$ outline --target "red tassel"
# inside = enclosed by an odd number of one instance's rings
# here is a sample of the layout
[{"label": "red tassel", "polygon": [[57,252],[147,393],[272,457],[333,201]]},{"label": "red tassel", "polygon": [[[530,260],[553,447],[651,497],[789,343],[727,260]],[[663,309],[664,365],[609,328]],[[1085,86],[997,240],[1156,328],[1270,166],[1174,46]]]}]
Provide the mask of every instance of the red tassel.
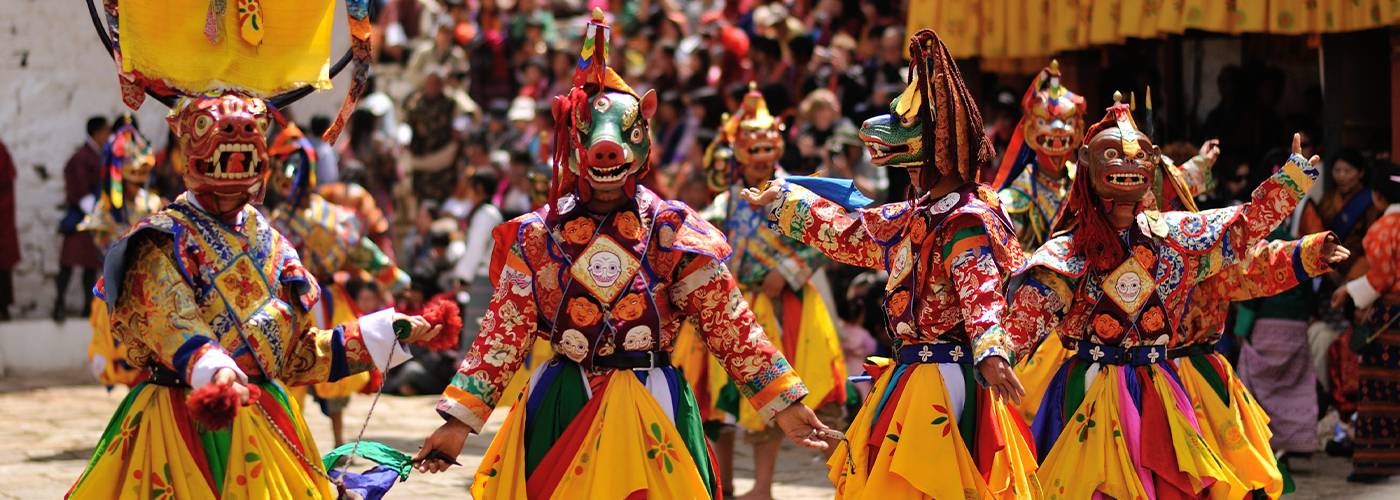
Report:
[{"label": "red tassel", "polygon": [[442,330],[430,341],[419,343],[435,351],[446,351],[458,349],[460,341],[460,334],[462,330],[462,321],[460,309],[457,303],[447,296],[436,296],[425,306],[422,317],[434,326],[442,325]]},{"label": "red tassel", "polygon": [[[216,384],[211,383],[191,392],[186,399],[187,410],[194,420],[211,430],[218,430],[228,428],[238,413],[240,407],[247,404],[239,404],[239,396],[230,383]],[[250,393],[249,402],[256,401],[261,395],[261,389],[254,385],[245,385]]]},{"label": "red tassel", "polygon": [[383,374],[376,369],[372,369],[368,372],[370,375],[370,379],[365,386],[360,389],[360,394],[372,395],[379,391],[384,379]]}]

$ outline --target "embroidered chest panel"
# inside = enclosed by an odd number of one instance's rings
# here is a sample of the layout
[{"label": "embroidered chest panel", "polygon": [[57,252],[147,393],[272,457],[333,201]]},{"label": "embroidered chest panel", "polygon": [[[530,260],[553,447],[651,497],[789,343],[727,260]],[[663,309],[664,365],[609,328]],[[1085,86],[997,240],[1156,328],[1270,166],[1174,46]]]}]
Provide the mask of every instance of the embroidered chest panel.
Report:
[{"label": "embroidered chest panel", "polygon": [[273,226],[283,234],[298,252],[306,269],[323,281],[344,266],[351,252],[357,246],[364,231],[360,219],[350,210],[330,202],[313,193],[309,198],[307,207],[290,212],[279,210],[273,215]]},{"label": "embroidered chest panel", "polygon": [[986,231],[993,244],[1010,242],[1013,238],[1009,222],[1001,211],[985,201],[996,197],[988,188],[970,185],[930,203],[885,205],[893,209],[874,211],[888,220],[901,220],[905,225],[904,229],[891,236],[889,244],[884,245],[886,269],[889,274],[884,301],[888,329],[898,338],[907,342],[928,342],[936,339],[964,343],[968,342],[967,334],[960,325],[963,320],[961,302],[954,279],[973,278],[949,276],[943,263],[948,256],[940,245],[947,237],[940,237],[945,222],[956,215],[974,215],[985,221]]},{"label": "embroidered chest panel", "polygon": [[[308,308],[317,299],[299,265],[288,265],[287,259],[297,259],[286,241],[253,209],[245,209],[246,223],[237,227],[225,226],[184,202],[176,202],[165,211],[146,219],[152,227],[164,229],[174,236],[176,256],[186,281],[196,293],[195,301],[202,317],[219,337],[220,344],[236,358],[251,354],[260,366],[281,366],[289,344],[296,333],[295,312],[289,298],[301,291],[297,307]],[[289,282],[299,282],[302,286],[296,291],[287,287]]]}]

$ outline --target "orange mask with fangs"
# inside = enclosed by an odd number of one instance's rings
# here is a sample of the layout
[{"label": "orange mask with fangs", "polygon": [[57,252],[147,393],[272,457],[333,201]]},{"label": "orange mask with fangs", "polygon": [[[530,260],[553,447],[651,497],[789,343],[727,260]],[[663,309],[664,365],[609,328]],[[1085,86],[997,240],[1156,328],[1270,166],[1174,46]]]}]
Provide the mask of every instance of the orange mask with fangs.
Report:
[{"label": "orange mask with fangs", "polygon": [[172,130],[179,139],[188,162],[184,177],[187,188],[202,208],[217,218],[229,222],[249,203],[260,203],[270,170],[266,134],[273,115],[263,100],[235,94],[225,94],[216,96],[184,97],[174,106],[167,119]]}]

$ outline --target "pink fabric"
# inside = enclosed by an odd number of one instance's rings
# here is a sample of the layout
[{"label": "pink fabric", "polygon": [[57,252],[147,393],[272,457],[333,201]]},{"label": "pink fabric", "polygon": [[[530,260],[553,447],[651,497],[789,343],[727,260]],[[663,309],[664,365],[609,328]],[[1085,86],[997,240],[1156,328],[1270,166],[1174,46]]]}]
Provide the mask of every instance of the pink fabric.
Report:
[{"label": "pink fabric", "polygon": [[1152,472],[1142,465],[1141,454],[1141,417],[1127,385],[1127,376],[1135,376],[1135,371],[1128,367],[1121,367],[1117,372],[1117,379],[1119,402],[1119,416],[1124,428],[1124,439],[1128,447],[1130,458],[1135,468],[1149,500],[1155,499],[1156,495]]}]

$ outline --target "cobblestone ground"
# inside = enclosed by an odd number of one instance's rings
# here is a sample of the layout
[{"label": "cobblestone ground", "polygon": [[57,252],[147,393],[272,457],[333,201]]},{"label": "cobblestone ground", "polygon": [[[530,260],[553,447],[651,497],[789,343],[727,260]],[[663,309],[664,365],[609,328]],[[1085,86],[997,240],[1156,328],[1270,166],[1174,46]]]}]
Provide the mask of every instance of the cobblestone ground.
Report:
[{"label": "cobblestone ground", "polygon": [[[4,430],[0,434],[0,499],[60,499],[84,468],[109,417],[126,393],[124,388],[109,392],[98,386],[84,384],[80,375],[39,380],[0,380],[0,419]],[[435,397],[382,397],[364,436],[408,452],[416,450],[424,437],[442,421],[433,410]],[[1352,486],[1343,480],[1350,465],[1345,460],[1319,456],[1294,462],[1294,476],[1300,490],[1284,500],[1310,500],[1327,498],[1380,499],[1400,499],[1400,479],[1378,486]],[[467,498],[471,476],[505,415],[503,410],[494,416],[484,434],[469,439],[461,460],[465,467],[437,475],[414,475],[390,492],[388,499]],[[835,495],[816,453],[786,445],[778,463],[776,497],[789,500],[828,499]],[[321,451],[332,448],[329,421],[313,408],[306,417]],[[347,410],[347,437],[353,439],[370,405],[369,397],[357,397]],[[751,458],[740,443],[736,488],[743,493],[751,484]]]}]

